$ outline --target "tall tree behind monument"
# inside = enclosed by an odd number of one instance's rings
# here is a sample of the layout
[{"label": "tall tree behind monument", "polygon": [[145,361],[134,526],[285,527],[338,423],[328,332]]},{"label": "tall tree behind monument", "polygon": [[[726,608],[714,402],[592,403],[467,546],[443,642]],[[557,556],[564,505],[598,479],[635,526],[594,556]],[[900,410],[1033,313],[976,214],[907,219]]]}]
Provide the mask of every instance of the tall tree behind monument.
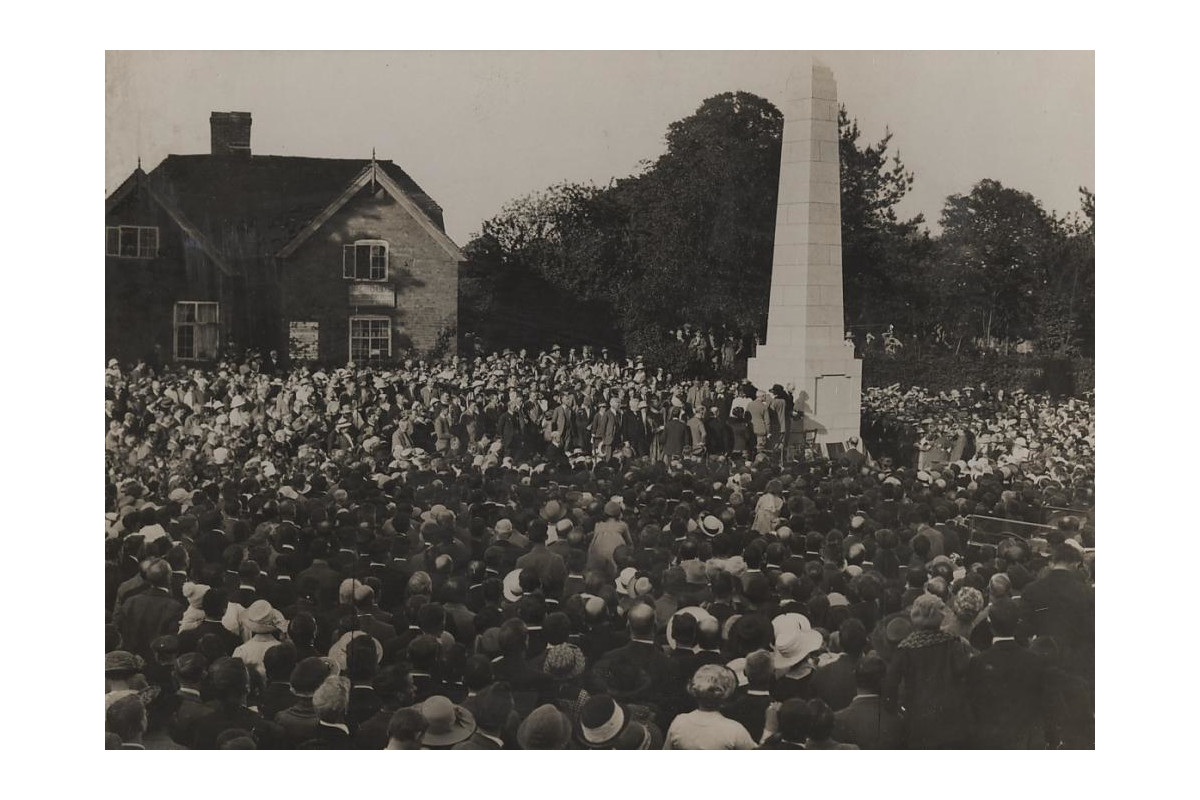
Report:
[{"label": "tall tree behind monument", "polygon": [[859,434],[862,376],[862,365],[844,341],[838,114],[836,84],[830,69],[815,62],[790,76],[783,104],[784,124],[766,340],[748,364],[748,379],[762,390],[776,384],[793,387],[805,414],[805,430],[816,430],[819,442],[843,442]]}]

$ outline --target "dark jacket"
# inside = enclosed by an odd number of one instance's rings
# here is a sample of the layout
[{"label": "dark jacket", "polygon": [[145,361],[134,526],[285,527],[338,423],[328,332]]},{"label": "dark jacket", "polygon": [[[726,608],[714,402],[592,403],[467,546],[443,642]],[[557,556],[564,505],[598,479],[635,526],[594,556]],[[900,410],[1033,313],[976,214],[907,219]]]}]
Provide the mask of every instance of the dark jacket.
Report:
[{"label": "dark jacket", "polygon": [[885,679],[884,695],[894,711],[897,705],[904,709],[908,730],[908,745],[914,749],[953,748],[965,746],[969,733],[969,709],[966,696],[966,675],[971,653],[969,645],[959,637],[940,631],[918,631],[905,638],[898,647]]},{"label": "dark jacket", "polygon": [[861,696],[854,698],[848,706],[835,713],[834,738],[839,741],[856,745],[861,749],[903,749],[905,745],[904,723],[901,718],[887,708],[879,696]]},{"label": "dark jacket", "polygon": [[823,700],[835,712],[847,707],[856,695],[856,686],[855,671],[858,660],[844,654],[840,658],[815,670],[810,684],[813,697]]},{"label": "dark jacket", "polygon": [[176,633],[185,607],[170,596],[168,590],[161,588],[151,588],[125,600],[121,607],[120,628],[123,646],[126,650],[137,654],[149,661],[153,658],[149,645],[158,636]]},{"label": "dark jacket", "polygon": [[193,748],[195,744],[195,734],[197,725],[201,719],[212,713],[214,707],[203,702],[198,694],[185,690],[180,690],[177,694],[179,703],[168,724],[168,731],[171,738],[174,742],[184,747]]},{"label": "dark jacket", "polygon": [[339,728],[319,723],[313,737],[298,745],[297,749],[305,750],[312,749],[350,750],[355,749],[355,741],[351,735]]},{"label": "dark jacket", "polygon": [[1094,671],[1095,600],[1093,591],[1078,574],[1068,570],[1051,570],[1047,575],[1024,587],[1020,598],[1023,618],[1030,634],[1052,637],[1058,645],[1063,666],[1079,675],[1089,675]]},{"label": "dark jacket", "polygon": [[[755,742],[760,742],[764,730],[767,708],[773,701],[768,690],[755,690],[754,694],[747,689],[740,689],[729,704],[722,709],[722,713],[727,717],[742,724]],[[798,749],[791,747],[771,747],[765,749]]]},{"label": "dark jacket", "polygon": [[234,706],[228,703],[215,703],[212,713],[201,718],[196,725],[193,749],[216,749],[216,740],[221,733],[230,729],[242,729],[250,732],[260,749],[273,749],[279,747],[279,728],[263,718],[260,714],[243,706]]},{"label": "dark jacket", "polygon": [[1047,746],[1046,732],[1051,710],[1055,707],[1054,686],[1048,675],[1048,665],[1044,659],[1011,640],[998,642],[971,660],[967,674],[968,695],[974,718],[973,732],[975,746],[988,749],[1041,749]]}]

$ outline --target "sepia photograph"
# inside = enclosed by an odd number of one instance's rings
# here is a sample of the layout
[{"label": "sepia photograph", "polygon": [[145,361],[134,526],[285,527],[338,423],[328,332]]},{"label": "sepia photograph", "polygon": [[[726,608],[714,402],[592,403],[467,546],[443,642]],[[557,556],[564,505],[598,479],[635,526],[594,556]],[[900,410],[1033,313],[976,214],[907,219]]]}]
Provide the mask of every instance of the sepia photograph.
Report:
[{"label": "sepia photograph", "polygon": [[1096,59],[1094,50],[209,51],[108,49],[104,55],[105,750],[1094,750],[1096,746]]}]

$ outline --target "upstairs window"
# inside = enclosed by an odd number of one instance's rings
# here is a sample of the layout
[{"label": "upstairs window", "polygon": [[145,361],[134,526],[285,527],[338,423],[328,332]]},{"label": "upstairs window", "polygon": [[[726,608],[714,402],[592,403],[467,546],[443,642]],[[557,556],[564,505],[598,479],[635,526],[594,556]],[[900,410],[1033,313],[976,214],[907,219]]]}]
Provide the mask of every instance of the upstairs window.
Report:
[{"label": "upstairs window", "polygon": [[388,242],[380,240],[358,240],[353,244],[343,245],[343,277],[347,279],[373,281],[385,281],[388,275]]},{"label": "upstairs window", "polygon": [[106,230],[106,255],[127,258],[151,259],[158,256],[158,228],[151,226],[108,226]]}]

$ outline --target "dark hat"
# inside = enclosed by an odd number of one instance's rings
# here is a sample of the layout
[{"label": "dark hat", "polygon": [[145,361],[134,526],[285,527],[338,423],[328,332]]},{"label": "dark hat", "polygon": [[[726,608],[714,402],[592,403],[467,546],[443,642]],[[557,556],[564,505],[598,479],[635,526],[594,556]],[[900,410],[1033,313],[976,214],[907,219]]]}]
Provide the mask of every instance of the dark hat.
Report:
[{"label": "dark hat", "polygon": [[135,674],[141,671],[144,667],[144,662],[142,658],[128,651],[118,650],[106,654],[105,669],[105,674],[118,674],[122,673]]},{"label": "dark hat", "polygon": [[581,709],[576,729],[576,740],[585,747],[593,749],[607,749],[613,746],[630,722],[625,710],[610,695],[600,694],[589,697]]},{"label": "dark hat", "polygon": [[551,704],[545,704],[535,709],[521,724],[517,733],[518,743],[523,750],[534,750],[565,749],[571,738],[571,724],[568,717]]},{"label": "dark hat", "polygon": [[506,724],[514,706],[511,692],[506,683],[498,683],[488,687],[476,696],[475,711],[479,726],[490,732],[502,730]]}]

